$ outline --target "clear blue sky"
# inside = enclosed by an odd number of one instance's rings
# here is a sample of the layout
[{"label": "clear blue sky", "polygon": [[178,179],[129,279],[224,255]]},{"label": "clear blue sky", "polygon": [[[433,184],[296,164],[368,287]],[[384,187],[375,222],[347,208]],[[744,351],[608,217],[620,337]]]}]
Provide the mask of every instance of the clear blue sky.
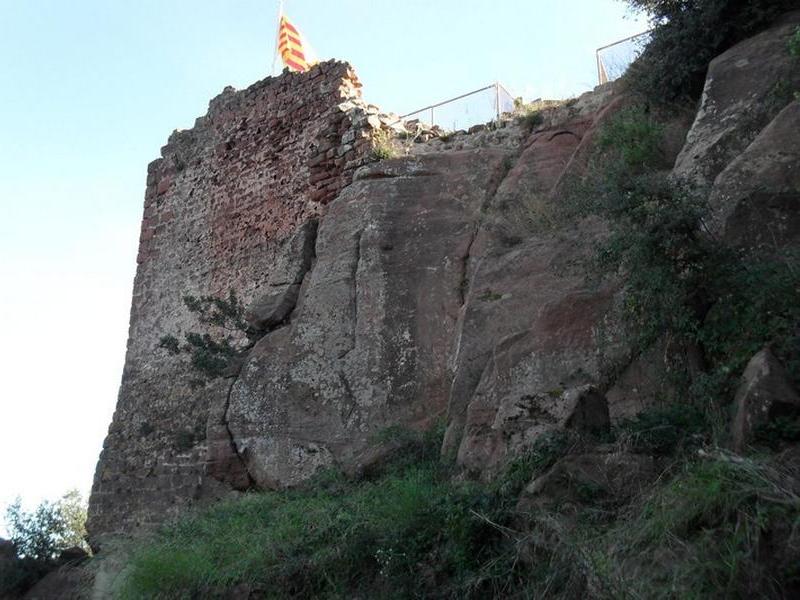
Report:
[{"label": "clear blue sky", "polygon": [[[0,0],[0,315],[0,507],[18,493],[30,502],[59,495],[71,487],[87,490],[116,399],[123,358],[147,163],[155,158],[172,129],[189,127],[226,84],[242,88],[270,73],[277,0]],[[323,58],[349,59],[362,79],[366,99],[391,111],[406,112],[435,101],[499,80],[524,97],[567,97],[589,89],[595,82],[594,48],[645,29],[620,0],[286,0],[286,10]]]}]

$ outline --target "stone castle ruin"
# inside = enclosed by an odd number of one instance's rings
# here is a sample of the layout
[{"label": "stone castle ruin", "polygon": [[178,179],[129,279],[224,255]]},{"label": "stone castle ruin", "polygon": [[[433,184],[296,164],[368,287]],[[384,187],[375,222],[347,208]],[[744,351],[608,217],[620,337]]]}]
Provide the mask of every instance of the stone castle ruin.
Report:
[{"label": "stone castle ruin", "polygon": [[[398,121],[361,100],[359,81],[349,65],[331,60],[306,73],[267,78],[242,91],[224,90],[190,130],[174,132],[148,172],[126,361],[116,411],[98,463],[90,501],[88,529],[93,543],[146,529],[192,506],[248,490],[297,486],[326,466],[362,474],[392,449],[375,437],[391,425],[423,430],[442,420],[447,428],[442,451],[472,476],[489,478],[512,456],[543,432],[557,428],[592,429],[637,412],[667,392],[658,360],[634,359],[615,338],[614,304],[619,301],[619,282],[590,280],[576,267],[606,230],[598,218],[584,217],[557,231],[529,228],[526,220],[561,198],[568,183],[584,171],[598,128],[632,100],[612,83],[569,103],[547,108],[531,131],[511,120],[471,135],[447,136],[416,145],[397,159],[375,160],[373,142]],[[797,136],[800,114],[797,101],[775,115],[752,95],[767,97],[772,85],[758,74],[775,73],[800,90],[797,74],[784,56],[785,40],[797,23],[787,22],[735,47],[711,63],[703,106],[696,117],[676,117],[665,129],[662,152],[675,164],[674,173],[702,180],[719,206],[719,230],[733,242],[766,218],[781,222],[781,243],[796,243],[796,212],[777,203],[769,214],[753,209],[752,198],[780,192],[796,171],[752,177],[746,171],[759,160],[736,160],[747,153],[777,153],[770,169],[798,163]],[[187,361],[158,348],[163,334],[204,330],[182,299],[185,294],[224,296],[231,290],[246,304],[248,321],[260,334],[240,365],[205,386],[195,386]],[[746,120],[738,107],[748,104]]]}]

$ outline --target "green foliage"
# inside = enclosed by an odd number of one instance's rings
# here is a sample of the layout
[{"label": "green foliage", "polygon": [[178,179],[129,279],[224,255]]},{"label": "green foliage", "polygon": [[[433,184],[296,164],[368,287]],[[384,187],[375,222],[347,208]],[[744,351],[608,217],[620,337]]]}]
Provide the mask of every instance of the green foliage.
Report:
[{"label": "green foliage", "polygon": [[762,444],[774,450],[777,450],[787,443],[791,444],[800,442],[800,415],[794,415],[790,416],[779,416],[769,421],[758,426],[754,431],[754,437],[757,443]]},{"label": "green foliage", "polygon": [[480,295],[478,299],[485,302],[492,302],[500,300],[503,298],[503,294],[495,292],[491,289],[487,289],[484,293]]},{"label": "green foliage", "polygon": [[544,123],[544,118],[540,110],[531,110],[515,118],[517,122],[525,131],[530,132],[532,131]]},{"label": "green foliage", "polygon": [[210,295],[195,297],[191,295],[184,295],[183,300],[190,312],[198,316],[200,322],[231,331],[250,332],[249,327],[244,318],[245,307],[231,288],[226,299]]},{"label": "green foliage", "polygon": [[627,77],[634,89],[656,104],[668,103],[685,98],[698,99],[702,91],[708,63],[728,48],[769,26],[779,15],[796,7],[795,0],[750,0],[746,2],[739,0],[625,0],[635,9],[649,13],[654,28],[650,42],[640,58],[632,66]]},{"label": "green foliage", "polygon": [[43,501],[34,511],[28,512],[23,509],[19,498],[7,508],[5,519],[7,529],[20,557],[43,561],[51,560],[57,557],[60,551],[72,547],[78,546],[88,551],[88,546],[85,540],[86,505],[80,493],[76,490],[71,490],[56,502]]},{"label": "green foliage", "polygon": [[[800,500],[796,490],[786,486],[786,473],[770,464],[722,456],[686,464],[676,476],[655,490],[641,507],[637,507],[626,523],[621,521],[606,534],[625,586],[631,597],[666,598],[788,598],[799,582],[795,566],[800,556],[800,538],[797,534],[796,524],[800,518]],[[652,578],[655,573],[664,584],[653,587]]]},{"label": "green foliage", "polygon": [[246,582],[270,597],[364,597],[387,598],[430,597],[498,597],[500,589],[517,586],[527,575],[513,560],[513,546],[503,548],[503,534],[479,515],[491,503],[477,486],[470,484],[453,485],[441,476],[438,465],[421,463],[372,481],[299,491],[254,494],[215,506],[211,511],[186,518],[164,530],[153,542],[136,552],[119,594],[121,598],[161,597],[182,598],[223,596],[225,588]]},{"label": "green foliage", "polygon": [[627,173],[636,173],[655,168],[662,165],[664,160],[660,148],[664,130],[663,125],[656,120],[643,106],[637,105],[621,110],[599,133],[597,140],[597,146],[602,151],[613,150],[619,158]]},{"label": "green foliage", "polygon": [[399,153],[393,142],[393,133],[389,130],[380,129],[373,133],[372,142],[372,157],[376,160],[382,160],[396,158],[399,154]]},{"label": "green foliage", "polygon": [[173,355],[185,354],[189,356],[191,367],[208,381],[224,374],[234,360],[241,355],[244,349],[237,347],[231,337],[246,337],[252,341],[259,333],[252,330],[244,319],[244,305],[237,297],[234,291],[230,290],[227,298],[221,298],[209,295],[200,297],[185,294],[183,301],[189,311],[197,316],[200,323],[207,325],[218,331],[231,332],[225,337],[215,337],[208,333],[189,332],[185,333],[185,344],[181,343],[175,335],[168,334],[161,337],[158,346]]},{"label": "green foliage", "polygon": [[722,245],[702,228],[709,211],[706,201],[694,191],[668,180],[659,148],[661,129],[653,116],[639,106],[617,114],[599,134],[597,152],[587,178],[560,207],[562,221],[586,214],[600,214],[610,224],[610,233],[599,250],[593,270],[623,273],[626,285],[621,317],[634,348],[642,352],[660,339],[669,339],[678,347],[698,347],[707,363],[707,372],[695,377],[691,391],[696,399],[717,404],[730,396],[730,389],[751,356],[770,343],[795,377],[800,377],[800,348],[797,325],[800,320],[800,257],[788,251],[778,258],[760,250],[736,252]]},{"label": "green foliage", "polygon": [[536,476],[541,474],[552,466],[560,458],[566,455],[570,448],[576,441],[570,433],[565,431],[554,431],[539,436],[531,447],[511,461],[496,480],[495,485],[502,496],[516,498],[528,483]]},{"label": "green foliage", "polygon": [[798,27],[795,32],[793,36],[790,38],[788,46],[790,55],[800,59],[800,27]]},{"label": "green foliage", "polygon": [[642,412],[633,418],[624,421],[616,428],[617,439],[634,452],[643,453],[659,456],[672,454],[680,448],[686,449],[699,447],[705,439],[710,427],[705,413],[697,408],[687,404],[673,404],[651,408]]}]

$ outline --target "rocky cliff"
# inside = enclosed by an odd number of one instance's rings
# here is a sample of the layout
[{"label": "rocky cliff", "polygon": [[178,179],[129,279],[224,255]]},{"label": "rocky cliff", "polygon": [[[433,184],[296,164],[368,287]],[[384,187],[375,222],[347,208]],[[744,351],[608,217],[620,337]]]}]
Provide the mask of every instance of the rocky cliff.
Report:
[{"label": "rocky cliff", "polygon": [[[621,87],[602,87],[569,104],[546,110],[531,131],[511,119],[494,128],[414,145],[398,158],[374,161],[370,140],[389,123],[359,99],[357,78],[345,63],[323,63],[305,75],[285,74],[238,92],[227,89],[189,131],[175,132],[149,170],[126,363],[117,408],[97,469],[90,505],[90,533],[96,541],[158,522],[190,505],[249,488],[279,488],[301,484],[323,467],[334,466],[355,475],[366,470],[391,449],[375,439],[392,425],[423,430],[442,420],[447,428],[442,453],[470,476],[491,478],[504,463],[553,429],[596,430],[668,397],[663,352],[635,356],[618,333],[623,282],[616,276],[594,277],[582,267],[609,228],[601,217],[586,214],[559,226],[539,226],[586,171],[601,127],[634,101]],[[714,211],[713,232],[731,246],[769,245],[775,253],[799,242],[800,103],[775,99],[776,83],[800,90],[800,71],[784,50],[800,18],[796,12],[768,31],[733,48],[712,62],[700,110],[695,117],[671,116],[659,147],[675,178],[689,180],[708,195]],[[162,334],[202,328],[180,298],[185,294],[225,295],[231,288],[249,306],[248,319],[258,338],[237,368],[206,386],[193,386],[187,364],[157,347]]]}]

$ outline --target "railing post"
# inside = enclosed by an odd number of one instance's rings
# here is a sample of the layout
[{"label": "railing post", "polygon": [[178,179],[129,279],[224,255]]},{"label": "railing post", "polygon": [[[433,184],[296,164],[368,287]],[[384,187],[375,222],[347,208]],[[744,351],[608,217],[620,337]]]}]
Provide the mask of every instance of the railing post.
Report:
[{"label": "railing post", "polygon": [[496,113],[498,124],[499,124],[501,116],[500,107],[500,85],[498,80],[495,84],[496,104]]}]

